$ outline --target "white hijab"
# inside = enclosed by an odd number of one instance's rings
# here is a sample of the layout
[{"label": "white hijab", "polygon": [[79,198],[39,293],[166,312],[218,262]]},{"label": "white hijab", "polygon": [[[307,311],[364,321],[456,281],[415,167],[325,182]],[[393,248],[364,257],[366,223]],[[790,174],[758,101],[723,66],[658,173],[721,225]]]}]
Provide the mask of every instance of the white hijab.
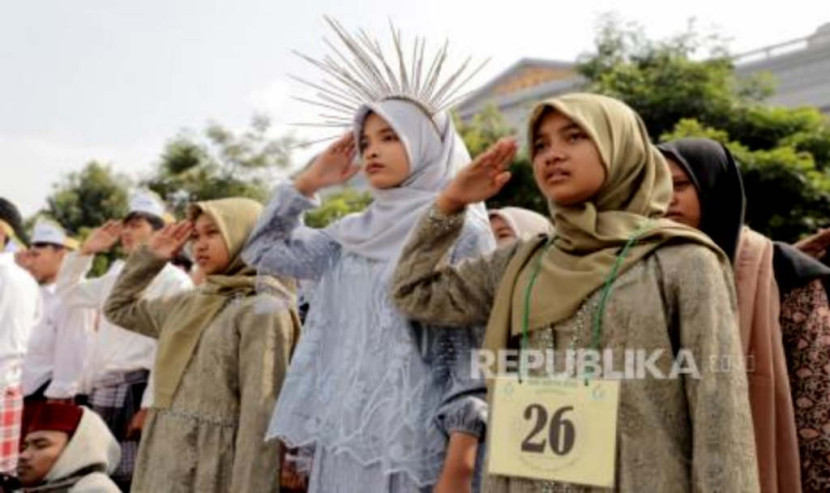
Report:
[{"label": "white hijab", "polygon": [[[414,103],[398,98],[365,105],[357,112],[354,122],[355,140],[359,142],[365,120],[369,113],[375,113],[386,121],[395,132],[405,147],[409,159],[410,173],[407,179],[397,187],[386,189],[371,189],[373,201],[365,211],[348,215],[328,226],[325,230],[346,250],[379,261],[390,262],[389,277],[393,271],[400,254],[414,226],[435,200],[439,192],[446,187],[461,168],[470,162],[470,157],[465,145],[456,131],[449,115],[443,111],[431,118]],[[478,221],[485,228],[490,228],[484,204],[478,203],[468,207],[467,221]]]},{"label": "white hijab", "polygon": [[511,228],[517,239],[524,240],[528,239],[540,234],[552,235],[554,232],[554,228],[549,217],[542,215],[531,210],[515,207],[504,207],[506,208],[488,210],[490,218],[494,217],[500,217]]}]

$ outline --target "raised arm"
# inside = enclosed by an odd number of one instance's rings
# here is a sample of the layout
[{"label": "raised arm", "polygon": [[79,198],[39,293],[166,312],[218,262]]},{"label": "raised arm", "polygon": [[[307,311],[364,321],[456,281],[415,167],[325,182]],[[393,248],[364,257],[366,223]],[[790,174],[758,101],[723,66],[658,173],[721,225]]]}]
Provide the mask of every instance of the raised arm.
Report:
[{"label": "raised arm", "polygon": [[463,231],[466,204],[480,202],[496,194],[511,176],[506,170],[515,153],[515,141],[503,139],[459,173],[439,196],[437,201],[420,220],[402,253],[392,283],[392,298],[396,305],[410,318],[433,325],[464,326],[482,325],[486,323],[501,276],[515,251],[515,245],[486,256],[479,256],[465,260],[458,265],[439,266]]},{"label": "raised arm", "polygon": [[177,254],[188,240],[193,227],[190,222],[182,222],[174,225],[168,225],[153,236],[148,244],[140,248],[130,256],[113,289],[105,304],[104,315],[114,324],[126,329],[154,338],[158,338],[163,322],[182,295],[173,296],[148,300],[142,295],[168,261]]},{"label": "raised arm", "polygon": [[397,307],[408,317],[428,324],[461,327],[486,324],[501,277],[515,251],[515,246],[506,247],[488,255],[465,260],[457,265],[438,266],[447,256],[463,230],[464,214],[448,216],[433,206],[418,223],[400,258],[392,283],[392,298]]},{"label": "raised arm", "polygon": [[339,253],[339,245],[325,232],[303,225],[302,216],[304,212],[316,208],[320,203],[299,192],[293,183],[286,182],[276,186],[269,204],[263,212],[247,243],[242,255],[246,263],[267,274],[288,276],[300,279],[314,280],[319,279],[332,257]]},{"label": "raised arm", "polygon": [[68,307],[64,303],[57,315],[57,342],[54,347],[53,360],[54,364],[51,382],[43,394],[50,399],[62,399],[73,398],[79,391],[93,331],[95,311],[90,309],[81,309]]},{"label": "raised arm", "polygon": [[304,226],[301,219],[303,212],[320,206],[315,197],[317,191],[326,187],[343,183],[356,174],[359,169],[353,162],[355,155],[355,145],[352,135],[348,133],[316,157],[308,168],[298,175],[294,182],[287,182],[277,186],[270,202],[254,230],[243,253],[243,259],[249,264],[266,273],[313,280],[319,279],[332,257],[338,254],[340,246],[325,232]]},{"label": "raised arm", "polygon": [[79,251],[70,253],[64,260],[56,280],[56,290],[63,303],[72,308],[86,308],[101,309],[114,283],[113,277],[105,276],[94,279],[85,279],[96,254],[109,251],[118,241],[121,230],[121,224],[117,221],[109,221],[101,227],[94,230],[84,243]]}]

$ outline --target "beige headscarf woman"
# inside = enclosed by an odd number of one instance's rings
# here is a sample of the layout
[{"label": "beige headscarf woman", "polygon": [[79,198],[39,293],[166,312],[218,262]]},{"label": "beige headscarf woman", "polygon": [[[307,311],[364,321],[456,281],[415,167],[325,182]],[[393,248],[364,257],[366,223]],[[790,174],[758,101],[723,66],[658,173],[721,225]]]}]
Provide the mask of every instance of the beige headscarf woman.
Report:
[{"label": "beige headscarf woman", "polygon": [[605,182],[592,200],[572,206],[549,205],[556,231],[551,248],[543,251],[544,239],[537,239],[522,246],[507,268],[496,296],[484,346],[493,350],[505,347],[510,334],[521,335],[525,288],[531,277],[531,260],[544,251],[540,273],[532,291],[529,319],[529,331],[546,327],[572,316],[585,299],[601,286],[612,269],[619,251],[635,233],[642,232],[639,241],[631,247],[620,268],[621,274],[662,245],[670,241],[699,243],[717,252],[728,269],[728,260],[715,244],[703,233],[662,218],[672,198],[672,183],[669,171],[661,154],[650,142],[646,128],[639,116],[630,108],[618,100],[598,95],[575,93],[547,100],[536,107],[530,119],[528,135],[532,138],[541,117],[548,111],[557,111],[571,119],[585,131],[597,147],[607,173]]},{"label": "beige headscarf woman", "polygon": [[294,283],[288,282],[283,283],[272,277],[260,277],[258,282],[256,270],[246,265],[240,257],[241,251],[251,232],[262,209],[261,203],[245,198],[229,198],[196,203],[189,207],[188,218],[193,222],[200,214],[206,214],[215,222],[228,248],[230,262],[227,268],[220,274],[209,275],[193,296],[187,298],[171,315],[160,334],[155,369],[155,406],[164,408],[169,406],[203,330],[213,321],[231,299],[255,294],[258,286],[266,285],[272,291],[293,299]]}]

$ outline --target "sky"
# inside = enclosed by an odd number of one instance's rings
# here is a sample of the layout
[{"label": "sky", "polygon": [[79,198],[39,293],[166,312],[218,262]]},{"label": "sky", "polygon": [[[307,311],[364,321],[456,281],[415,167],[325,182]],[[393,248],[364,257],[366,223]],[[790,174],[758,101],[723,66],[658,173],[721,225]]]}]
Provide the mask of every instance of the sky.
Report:
[{"label": "sky", "polygon": [[662,3],[650,1],[581,0],[577,2],[517,0],[506,2],[455,0],[303,0],[299,1],[273,0],[0,0],[0,195],[16,203],[26,217],[43,207],[53,185],[91,160],[99,160],[136,179],[151,173],[165,142],[184,129],[201,130],[209,120],[242,130],[255,112],[266,112],[274,119],[274,136],[293,130],[301,139],[317,136],[290,125],[315,112],[291,98],[308,92],[286,76],[291,74],[319,81],[319,72],[291,53],[294,49],[316,57],[327,53],[322,38],[331,35],[322,17],[330,14],[351,30],[363,28],[387,42],[390,19],[401,30],[405,39],[424,35],[431,47],[448,38],[453,55],[491,61],[471,83],[471,88],[484,83],[522,57],[570,60],[591,50],[598,18],[611,11],[624,20],[639,22],[650,37],[664,37],[683,30],[692,16],[701,30],[715,30],[729,38],[732,51],[738,53],[812,34],[820,24],[830,22],[830,11],[820,1],[790,0],[786,4],[714,0]]}]

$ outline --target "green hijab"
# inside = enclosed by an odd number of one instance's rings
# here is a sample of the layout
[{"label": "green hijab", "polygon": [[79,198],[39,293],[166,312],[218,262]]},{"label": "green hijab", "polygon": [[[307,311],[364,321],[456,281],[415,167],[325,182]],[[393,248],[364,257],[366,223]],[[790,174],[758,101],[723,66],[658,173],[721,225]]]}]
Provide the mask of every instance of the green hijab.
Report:
[{"label": "green hijab", "polygon": [[620,249],[638,232],[640,240],[631,247],[619,270],[621,274],[667,242],[690,242],[705,246],[726,257],[708,237],[699,231],[662,218],[667,211],[673,192],[670,172],[660,152],[651,144],[644,124],[638,115],[623,102],[599,95],[575,93],[554,98],[537,105],[530,118],[528,134],[531,140],[541,117],[546,111],[553,110],[565,115],[584,130],[597,147],[606,172],[606,180],[594,198],[583,203],[567,206],[549,204],[556,232],[550,247],[545,249],[546,238],[540,238],[522,245],[506,270],[497,293],[484,347],[495,350],[505,347],[509,336],[521,334],[526,290],[539,255],[543,255],[539,262],[540,270],[530,297],[529,330],[544,328],[569,318],[594,291],[600,288],[611,271]]},{"label": "green hijab", "polygon": [[267,285],[273,291],[293,298],[294,288],[292,281],[283,282],[271,277],[260,277],[258,282],[256,270],[246,265],[241,258],[240,253],[255,225],[262,208],[258,202],[245,198],[229,198],[192,204],[188,211],[188,218],[193,222],[200,214],[206,214],[215,222],[228,249],[230,262],[227,268],[221,273],[207,276],[203,285],[181,303],[165,322],[165,326],[160,334],[155,370],[155,407],[168,408],[203,332],[233,298],[252,296],[257,292],[258,283]]}]

